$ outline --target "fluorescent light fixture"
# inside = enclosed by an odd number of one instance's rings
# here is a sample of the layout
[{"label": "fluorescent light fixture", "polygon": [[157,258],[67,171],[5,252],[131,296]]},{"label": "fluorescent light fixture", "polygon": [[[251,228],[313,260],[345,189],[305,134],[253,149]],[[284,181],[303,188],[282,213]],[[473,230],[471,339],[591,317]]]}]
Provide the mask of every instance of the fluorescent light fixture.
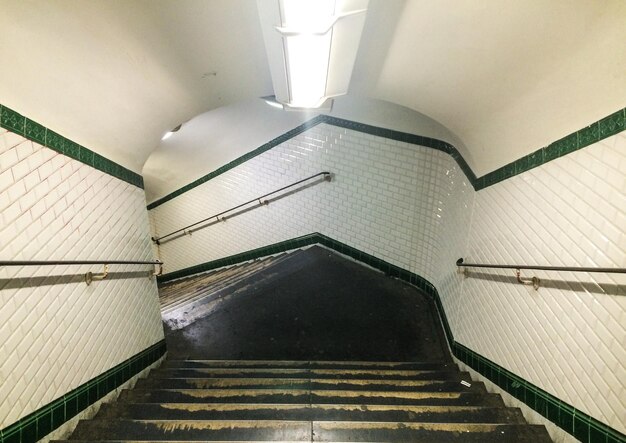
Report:
[{"label": "fluorescent light fixture", "polygon": [[176,132],[180,130],[182,126],[182,124],[181,124],[177,126],[170,131],[167,132],[163,135],[161,140],[165,140],[169,138]]},{"label": "fluorescent light fixture", "polygon": [[257,0],[276,100],[290,108],[318,108],[326,103],[329,98],[346,94],[347,92],[367,9],[368,0]]}]

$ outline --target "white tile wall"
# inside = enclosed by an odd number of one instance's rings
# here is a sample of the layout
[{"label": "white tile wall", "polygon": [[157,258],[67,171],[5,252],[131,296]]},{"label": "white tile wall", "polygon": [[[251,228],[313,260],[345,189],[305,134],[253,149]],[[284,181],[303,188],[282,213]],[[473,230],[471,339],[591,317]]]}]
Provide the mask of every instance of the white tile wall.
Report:
[{"label": "white tile wall", "polygon": [[[626,276],[559,272],[523,272],[525,276],[537,275],[546,283],[537,291],[515,283],[496,281],[496,275],[512,278],[514,273],[489,270],[482,278],[472,277],[463,282],[463,291],[443,300],[447,312],[455,312],[452,325],[456,340],[596,418],[626,433]],[[521,263],[581,266],[626,267],[626,131],[483,190],[477,193],[466,258],[470,261],[498,263]]]},{"label": "white tile wall", "polygon": [[334,173],[333,183],[321,183],[291,196],[181,238],[161,245],[160,254],[169,272],[313,232],[319,232],[433,280],[444,274],[438,266],[442,232],[450,227],[445,217],[459,217],[466,230],[469,225],[469,212],[473,193],[464,176],[449,155],[432,149],[395,141],[325,124],[321,124],[190,191],[150,211],[153,228],[161,235],[208,216],[326,169]]},{"label": "white tile wall", "polygon": [[[0,429],[5,427],[139,352],[163,338],[155,281],[147,278],[113,279],[87,285],[83,283],[59,284],[59,276],[102,271],[98,266],[51,266],[47,267],[0,268]],[[0,128],[0,260],[57,260],[102,259],[153,260],[144,192],[140,189]],[[142,271],[150,267],[111,265],[111,273]],[[51,277],[42,285],[35,277]]]}]

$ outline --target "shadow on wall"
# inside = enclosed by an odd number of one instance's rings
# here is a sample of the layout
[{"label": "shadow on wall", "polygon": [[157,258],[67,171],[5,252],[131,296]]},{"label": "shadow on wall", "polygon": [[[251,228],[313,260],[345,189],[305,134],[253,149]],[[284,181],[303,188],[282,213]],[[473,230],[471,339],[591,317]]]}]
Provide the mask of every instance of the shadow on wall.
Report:
[{"label": "shadow on wall", "polygon": [[[539,291],[543,288],[548,289],[556,289],[577,292],[582,292],[605,295],[626,296],[626,286],[618,284],[584,281],[559,280],[542,278],[541,277]],[[498,274],[472,271],[468,271],[466,275],[470,278],[510,284],[520,285],[515,276],[509,276]]]},{"label": "shadow on wall", "polygon": [[[72,283],[81,283],[85,284],[85,273],[80,274],[54,275],[35,277],[26,277],[4,278],[0,278],[0,289],[16,289],[32,287],[59,285],[64,285]],[[105,280],[119,280],[135,278],[153,278],[153,271],[136,271],[132,272],[109,272]],[[94,284],[100,284],[98,281]]]}]

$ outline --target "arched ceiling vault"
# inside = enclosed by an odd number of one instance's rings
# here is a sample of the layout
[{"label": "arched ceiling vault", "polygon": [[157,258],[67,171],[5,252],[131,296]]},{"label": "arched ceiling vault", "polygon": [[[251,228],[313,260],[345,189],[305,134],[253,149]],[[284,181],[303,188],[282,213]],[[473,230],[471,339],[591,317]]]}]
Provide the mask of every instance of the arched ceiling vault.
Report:
[{"label": "arched ceiling vault", "polygon": [[[435,119],[463,146],[468,164],[480,176],[626,106],[626,3],[621,0],[575,0],[564,2],[537,0],[372,0],[352,80],[350,96],[391,102]],[[263,107],[242,104],[273,92],[254,0],[0,0],[0,102],[125,166],[151,177],[167,173],[157,160],[168,150],[176,150],[177,143],[160,142],[164,132],[201,114],[225,107],[254,120],[254,112],[267,113]],[[233,131],[243,131],[234,113],[228,124],[206,123],[210,131],[199,131],[203,148],[216,155],[204,155],[202,167],[207,173],[235,154],[225,145],[211,140],[228,140]],[[158,195],[168,183],[190,181],[181,176],[182,166],[177,176],[159,185]],[[296,124],[300,117],[281,116],[281,121]],[[146,162],[153,152],[157,159]]]}]

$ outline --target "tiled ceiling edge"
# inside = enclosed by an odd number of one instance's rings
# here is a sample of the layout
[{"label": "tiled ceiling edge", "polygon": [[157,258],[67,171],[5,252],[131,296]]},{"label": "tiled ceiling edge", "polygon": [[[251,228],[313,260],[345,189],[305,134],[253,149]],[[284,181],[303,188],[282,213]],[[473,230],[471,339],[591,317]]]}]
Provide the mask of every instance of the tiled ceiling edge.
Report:
[{"label": "tiled ceiling edge", "polygon": [[0,105],[0,126],[8,130],[49,148],[59,153],[74,159],[142,189],[144,188],[143,177],[136,173],[62,136],[38,123],[33,121],[5,106]]},{"label": "tiled ceiling edge", "polygon": [[623,131],[626,129],[626,107],[613,113],[606,117],[560,139],[526,156],[520,158],[475,180],[474,187],[477,191],[544,164],[555,159],[563,156]]},{"label": "tiled ceiling edge", "polygon": [[436,287],[423,277],[319,233],[313,233],[307,235],[283,241],[166,274],[157,278],[160,283],[227,266],[315,244],[319,244],[343,254],[392,276],[416,286],[432,298],[438,310],[447,340],[453,353],[457,358],[541,415],[584,443],[626,443],[626,436],[616,430],[579,410],[461,344],[455,341]]},{"label": "tiled ceiling edge", "polygon": [[121,363],[30,414],[4,429],[0,430],[0,443],[35,443],[120,386],[163,356],[166,350],[165,340],[161,340]]},{"label": "tiled ceiling edge", "polygon": [[331,125],[386,138],[431,148],[442,151],[452,156],[472,184],[477,178],[455,147],[446,142],[436,139],[360,123],[325,115],[319,115],[246,154],[234,160],[206,175],[147,205],[148,210],[153,209],[166,202],[188,191],[269,150],[295,137],[305,131],[321,123],[326,123]]}]

